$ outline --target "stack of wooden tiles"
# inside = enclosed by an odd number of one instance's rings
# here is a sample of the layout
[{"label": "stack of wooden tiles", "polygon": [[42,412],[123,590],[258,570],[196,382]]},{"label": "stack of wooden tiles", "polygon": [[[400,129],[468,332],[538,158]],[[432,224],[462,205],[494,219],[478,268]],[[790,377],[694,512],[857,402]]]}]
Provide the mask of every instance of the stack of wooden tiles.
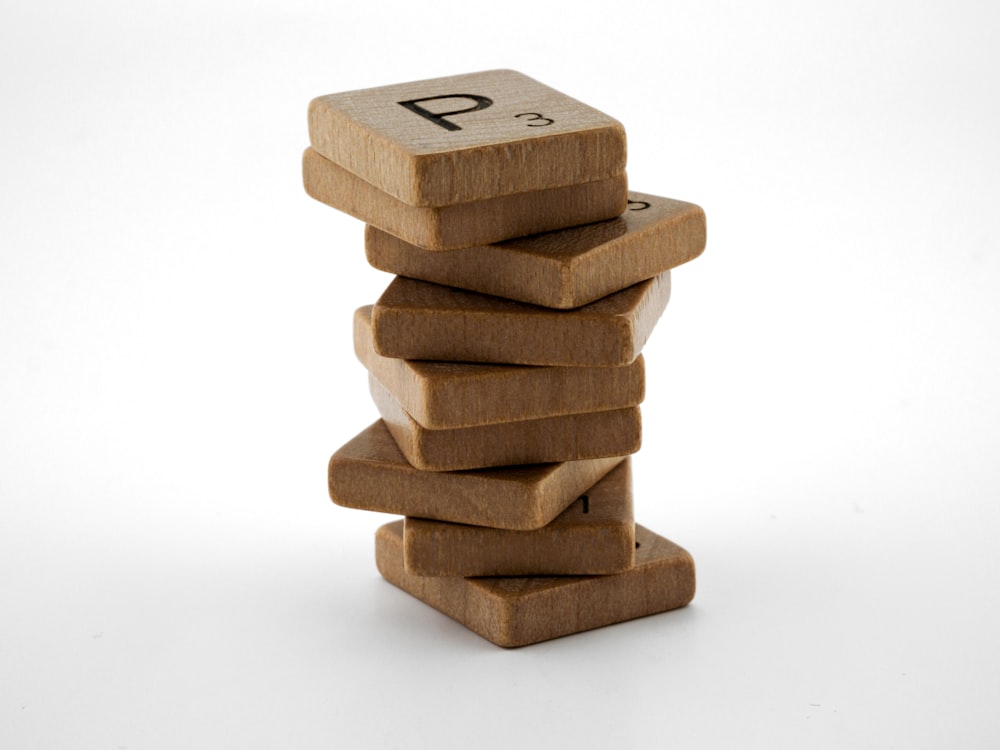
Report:
[{"label": "stack of wooden tiles", "polygon": [[329,463],[329,495],[340,506],[405,515],[376,533],[376,563],[384,578],[501,646],[518,646],[685,606],[694,595],[694,563],[683,549],[634,522],[630,458],[641,444],[640,404],[645,394],[645,366],[640,351],[669,300],[670,269],[699,255],[705,246],[705,215],[695,204],[627,191],[625,131],[618,121],[514,71],[498,70],[318,97],[309,107],[310,142],[302,165],[308,194],[366,222],[365,249],[371,266],[397,275],[377,302],[354,313],[354,352],[369,372],[370,393],[382,417],[335,453]]}]

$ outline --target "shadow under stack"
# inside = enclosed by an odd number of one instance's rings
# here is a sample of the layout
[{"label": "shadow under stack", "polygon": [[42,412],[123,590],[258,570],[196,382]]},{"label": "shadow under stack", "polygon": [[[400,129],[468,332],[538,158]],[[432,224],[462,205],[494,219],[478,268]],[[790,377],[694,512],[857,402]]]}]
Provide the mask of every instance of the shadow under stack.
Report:
[{"label": "shadow under stack", "polygon": [[376,303],[355,311],[354,352],[369,373],[370,393],[382,417],[338,450],[329,462],[329,494],[337,505],[406,516],[376,531],[376,562],[382,577],[501,647],[520,646],[684,606],[695,594],[694,564],[687,551],[634,522],[630,455],[640,449],[645,370],[641,350],[670,298],[670,269],[700,255],[705,246],[705,213],[694,204],[627,191],[625,129],[614,119],[513,70],[496,70],[318,97],[309,107],[310,146],[302,159],[307,194],[366,222],[365,249],[371,266],[397,275]]}]

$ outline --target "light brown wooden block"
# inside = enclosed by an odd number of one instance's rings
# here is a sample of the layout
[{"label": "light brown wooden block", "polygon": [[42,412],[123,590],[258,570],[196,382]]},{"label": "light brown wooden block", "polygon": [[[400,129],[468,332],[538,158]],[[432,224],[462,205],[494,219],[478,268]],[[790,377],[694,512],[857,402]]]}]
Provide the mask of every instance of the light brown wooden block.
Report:
[{"label": "light brown wooden block", "polygon": [[310,148],[303,154],[303,179],[305,190],[311,197],[416,245],[435,251],[456,249],[611,218],[622,213],[627,205],[627,176],[623,173],[609,178],[549,189],[511,194],[482,200],[437,207],[417,207],[404,203],[323,157]]},{"label": "light brown wooden block", "polygon": [[322,96],[309,103],[309,130],[311,145],[320,154],[401,201],[416,206],[442,206],[605,179],[623,173],[626,161],[626,137],[621,123],[514,70],[493,70]]},{"label": "light brown wooden block", "polygon": [[402,277],[395,277],[372,310],[373,347],[382,356],[409,359],[567,366],[621,366],[635,361],[670,297],[670,271],[666,272],[575,310],[554,310]]},{"label": "light brown wooden block", "polygon": [[516,531],[458,524],[407,517],[404,526],[404,566],[409,574],[431,576],[499,576],[612,574],[627,570],[633,566],[635,541],[630,460],[626,459],[545,527],[531,531]]},{"label": "light brown wooden block", "polygon": [[395,274],[562,310],[579,307],[687,262],[703,252],[706,242],[705,211],[693,204],[630,191],[628,208],[622,216],[596,223],[446,253],[430,252],[372,226],[366,228],[366,252],[369,263],[375,268]]},{"label": "light brown wooden block", "polygon": [[357,309],[354,318],[354,343],[356,356],[419,425],[429,429],[448,429],[629,407],[640,404],[644,396],[645,379],[644,360],[641,355],[630,365],[619,367],[548,367],[434,362],[383,357],[374,351],[371,332],[371,305]]},{"label": "light brown wooden block", "polygon": [[406,459],[416,468],[428,471],[453,471],[491,467],[554,462],[627,455],[638,451],[641,443],[641,420],[639,407],[568,415],[455,429],[429,430],[422,427],[408,415],[382,384],[370,375],[369,380],[371,394],[384,422]]},{"label": "light brown wooden block", "polygon": [[623,460],[619,457],[458,472],[428,472],[413,468],[400,451],[381,419],[370,426],[338,450],[330,459],[328,473],[329,494],[334,503],[345,507],[497,528],[527,530],[540,528],[549,523],[583,493]]},{"label": "light brown wooden block", "polygon": [[403,520],[383,525],[376,533],[376,563],[381,575],[388,581],[494,643],[504,647],[522,646],[686,606],[693,599],[695,591],[695,571],[693,559],[684,549],[637,524],[636,529],[637,544],[635,566],[626,572],[605,576],[490,577],[478,578],[416,576],[405,572],[403,558]]}]

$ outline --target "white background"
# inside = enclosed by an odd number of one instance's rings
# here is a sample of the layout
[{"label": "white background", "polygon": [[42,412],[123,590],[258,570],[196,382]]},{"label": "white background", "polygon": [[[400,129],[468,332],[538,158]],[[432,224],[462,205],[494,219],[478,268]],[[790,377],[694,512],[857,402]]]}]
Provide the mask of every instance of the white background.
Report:
[{"label": "white background", "polygon": [[[1000,221],[1000,15],[994,2],[682,3],[398,2],[6,2],[0,3],[0,738],[3,748],[637,747],[888,748],[994,747],[1000,730],[1000,550],[1000,358]],[[373,561],[373,529],[390,518],[336,507],[325,497],[326,458],[377,417],[349,340],[352,310],[375,301],[390,279],[365,264],[361,223],[307,198],[299,180],[307,101],[320,94],[497,67],[513,67],[621,119],[629,135],[629,178],[635,189],[699,203],[708,211],[709,243],[704,256],[674,272],[674,297],[648,344],[644,447],[635,459],[637,521],[689,548],[699,567],[699,594],[688,609],[512,651],[501,650],[380,580]]]}]

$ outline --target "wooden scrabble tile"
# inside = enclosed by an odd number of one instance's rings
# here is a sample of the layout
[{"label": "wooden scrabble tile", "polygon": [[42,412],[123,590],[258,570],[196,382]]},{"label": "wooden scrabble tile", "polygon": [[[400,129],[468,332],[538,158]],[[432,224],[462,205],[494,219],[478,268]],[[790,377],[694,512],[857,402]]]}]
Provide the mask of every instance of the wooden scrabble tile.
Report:
[{"label": "wooden scrabble tile", "polygon": [[388,581],[494,643],[504,647],[522,646],[686,606],[693,599],[695,591],[695,570],[692,558],[683,548],[636,524],[636,565],[626,572],[604,576],[560,576],[471,578],[418,576],[407,573],[404,567],[403,524],[402,520],[383,525],[376,533],[376,564],[382,576]]},{"label": "wooden scrabble tile", "polygon": [[706,243],[705,211],[693,204],[629,191],[629,207],[622,216],[604,221],[506,241],[493,245],[472,247],[445,253],[427,251],[370,225],[366,229],[366,252],[370,265],[391,273],[552,308],[565,309],[579,307],[682,264],[702,254]]},{"label": "wooden scrabble tile", "polygon": [[400,451],[383,422],[378,420],[342,447],[330,459],[328,473],[329,494],[334,503],[350,508],[505,529],[531,530],[545,526],[623,460],[616,457],[458,472],[428,472],[413,468]]},{"label": "wooden scrabble tile", "polygon": [[626,162],[626,136],[621,123],[514,70],[493,70],[317,97],[309,106],[309,133],[312,147],[320,154],[400,201],[417,206],[443,206],[605,179],[623,173]]},{"label": "wooden scrabble tile", "polygon": [[455,429],[430,430],[422,427],[408,415],[382,384],[370,375],[369,380],[371,394],[384,422],[403,454],[413,467],[427,471],[453,471],[491,467],[554,462],[627,455],[638,451],[641,443],[641,420],[639,407],[568,415]]},{"label": "wooden scrabble tile", "polygon": [[599,180],[438,207],[414,207],[384,192],[310,149],[303,154],[303,181],[306,192],[315,199],[421,247],[436,251],[458,249],[610,218],[621,214],[627,206],[627,178],[625,173]]},{"label": "wooden scrabble tile", "polygon": [[642,403],[645,387],[644,358],[640,355],[632,364],[618,367],[548,367],[434,362],[383,357],[374,351],[371,330],[371,305],[357,309],[354,318],[354,344],[356,356],[419,425],[431,429],[447,429],[630,407]]},{"label": "wooden scrabble tile", "polygon": [[555,310],[396,276],[372,310],[373,347],[382,356],[408,359],[569,366],[609,366],[630,364],[635,360],[669,301],[671,272],[666,272],[574,310]]},{"label": "wooden scrabble tile", "polygon": [[431,576],[495,576],[612,574],[627,570],[633,566],[635,541],[630,460],[626,459],[549,524],[537,530],[521,531],[489,528],[407,517],[404,526],[404,566],[409,574]]}]

